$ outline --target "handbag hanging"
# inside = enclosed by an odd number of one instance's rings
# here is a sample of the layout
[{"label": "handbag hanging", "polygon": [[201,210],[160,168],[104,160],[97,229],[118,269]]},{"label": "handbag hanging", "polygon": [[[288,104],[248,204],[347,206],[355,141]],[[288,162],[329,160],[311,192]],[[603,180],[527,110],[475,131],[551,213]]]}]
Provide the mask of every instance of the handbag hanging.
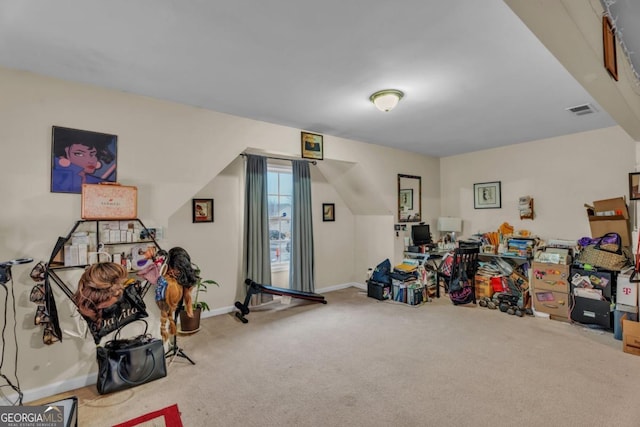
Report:
[{"label": "handbag hanging", "polygon": [[[609,270],[619,271],[624,267],[630,264],[630,258],[627,253],[623,249],[620,235],[616,233],[608,233],[599,238],[595,244],[586,246],[581,252],[578,258],[579,263],[588,264]],[[614,237],[616,243],[603,243],[606,237]]]},{"label": "handbag hanging", "polygon": [[104,346],[97,346],[97,361],[98,365],[97,388],[99,394],[106,394],[130,388],[153,381],[166,376],[167,372],[163,342],[147,333],[148,325],[145,320],[139,319],[145,323],[145,329],[143,334],[129,338],[123,339],[118,338],[123,327],[119,328],[113,339],[106,342]]}]

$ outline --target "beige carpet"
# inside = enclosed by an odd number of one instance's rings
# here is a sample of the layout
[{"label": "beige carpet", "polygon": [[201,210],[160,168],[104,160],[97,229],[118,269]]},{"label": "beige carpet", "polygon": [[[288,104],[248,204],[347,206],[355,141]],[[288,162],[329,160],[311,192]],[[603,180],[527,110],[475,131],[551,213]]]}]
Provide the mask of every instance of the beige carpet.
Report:
[{"label": "beige carpet", "polygon": [[291,303],[250,312],[246,326],[230,315],[204,319],[199,333],[179,338],[179,344],[196,363],[195,367],[179,357],[170,364],[168,377],[137,388],[101,397],[92,386],[75,392],[80,398],[79,426],[108,426],[177,402],[185,426],[626,426],[640,426],[640,357],[622,353],[621,344],[610,333],[548,319],[529,317],[520,318],[486,308],[453,306],[446,297],[418,307],[370,299],[359,289],[351,288],[326,294],[328,304]]}]

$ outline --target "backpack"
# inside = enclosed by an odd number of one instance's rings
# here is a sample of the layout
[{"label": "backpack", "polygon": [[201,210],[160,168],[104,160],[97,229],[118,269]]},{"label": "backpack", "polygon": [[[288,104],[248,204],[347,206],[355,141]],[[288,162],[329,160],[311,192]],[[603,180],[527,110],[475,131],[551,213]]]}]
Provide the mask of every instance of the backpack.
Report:
[{"label": "backpack", "polygon": [[472,287],[472,283],[468,278],[466,271],[461,270],[459,276],[452,279],[449,285],[449,294],[450,298],[454,305],[467,304],[473,301]]},{"label": "backpack", "polygon": [[389,259],[385,259],[385,260],[376,266],[371,277],[371,280],[380,283],[389,284],[391,283],[391,279],[390,275],[391,271],[391,264]]}]

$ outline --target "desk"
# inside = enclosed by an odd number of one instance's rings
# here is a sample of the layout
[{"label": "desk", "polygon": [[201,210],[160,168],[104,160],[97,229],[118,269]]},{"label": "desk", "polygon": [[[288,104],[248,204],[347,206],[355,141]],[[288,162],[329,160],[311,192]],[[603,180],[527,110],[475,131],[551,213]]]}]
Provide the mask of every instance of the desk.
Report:
[{"label": "desk", "polygon": [[432,251],[423,253],[417,252],[410,252],[406,251],[403,253],[405,258],[412,258],[419,259],[424,267],[428,270],[435,272],[436,296],[438,298],[440,298],[440,290],[438,272],[440,266],[439,261],[441,261],[444,255],[450,251],[441,250]]}]

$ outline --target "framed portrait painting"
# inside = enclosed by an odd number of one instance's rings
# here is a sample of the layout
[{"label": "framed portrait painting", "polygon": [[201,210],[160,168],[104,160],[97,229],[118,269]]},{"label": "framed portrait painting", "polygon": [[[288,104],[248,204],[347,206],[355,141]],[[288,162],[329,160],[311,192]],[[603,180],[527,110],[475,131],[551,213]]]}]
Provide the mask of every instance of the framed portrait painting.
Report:
[{"label": "framed portrait painting", "polygon": [[478,183],[474,184],[474,209],[494,209],[501,208],[501,182],[499,181],[494,182]]},{"label": "framed portrait painting", "polygon": [[193,223],[214,222],[214,203],[213,199],[192,199],[192,215]]},{"label": "framed portrait painting", "polygon": [[82,184],[96,184],[108,182],[117,183],[117,135],[53,126],[52,131],[51,172],[51,192],[62,193],[82,193]]},{"label": "framed portrait painting", "polygon": [[311,133],[305,132],[301,132],[301,148],[302,158],[321,160],[323,159],[323,136],[318,134]]}]

